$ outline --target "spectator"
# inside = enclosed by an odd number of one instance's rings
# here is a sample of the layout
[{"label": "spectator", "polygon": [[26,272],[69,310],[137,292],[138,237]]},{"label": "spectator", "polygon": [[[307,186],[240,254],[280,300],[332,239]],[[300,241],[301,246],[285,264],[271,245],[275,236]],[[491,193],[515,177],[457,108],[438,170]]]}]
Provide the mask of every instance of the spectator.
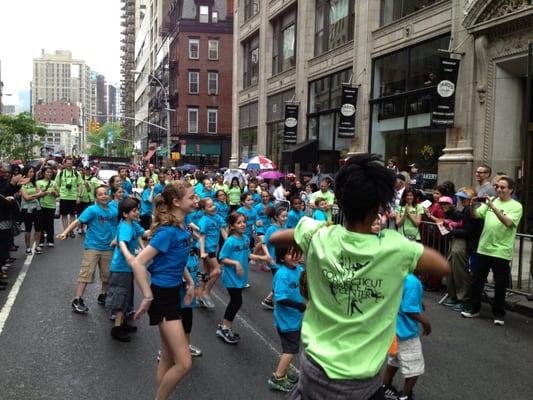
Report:
[{"label": "spectator", "polygon": [[314,192],[311,197],[309,205],[313,209],[318,208],[316,204],[316,199],[321,198],[326,201],[326,205],[324,209],[328,219],[328,221],[332,221],[332,214],[331,209],[335,202],[335,195],[330,189],[330,182],[329,178],[325,178],[320,181],[319,191]]},{"label": "spectator", "polygon": [[271,184],[275,188],[272,194],[273,198],[274,196],[275,203],[282,201],[286,201],[286,192],[280,180],[274,179]]},{"label": "spectator", "polygon": [[496,196],[496,192],[493,187],[490,179],[491,173],[491,167],[485,164],[482,164],[476,168],[475,177],[478,185],[475,189],[477,193],[478,197],[483,198],[486,192],[491,197]]},{"label": "spectator", "polygon": [[510,262],[513,257],[515,238],[516,232],[523,213],[522,205],[518,201],[511,199],[516,184],[510,177],[502,177],[498,183],[498,197],[492,201],[487,191],[484,195],[485,203],[478,208],[471,207],[471,213],[474,218],[483,218],[484,224],[477,251],[479,256],[477,268],[474,274],[469,309],[462,312],[462,316],[466,318],[478,317],[481,306],[481,300],[484,284],[490,270],[492,270],[495,282],[495,293],[492,305],[492,311],[495,325],[503,326],[505,315],[505,294],[510,280]]},{"label": "spectator", "polygon": [[393,160],[395,159],[389,159],[387,163],[387,169],[389,169],[393,171],[396,176],[399,172],[399,170],[395,161]]},{"label": "spectator", "polygon": [[409,165],[410,171],[410,178],[411,176],[410,184],[413,188],[418,189],[423,189],[424,180],[423,178],[423,174],[419,172],[418,165],[415,163],[413,163]]},{"label": "spectator", "polygon": [[[81,191],[82,179],[79,173],[73,169],[73,159],[70,157],[66,157],[64,161],[64,168],[57,174],[55,179],[56,183],[59,188],[60,197],[60,213],[64,230],[76,219],[77,204],[79,204],[81,200]],[[74,232],[71,232],[69,237],[74,238],[75,236]]]},{"label": "spectator", "polygon": [[406,187],[406,177],[402,174],[396,174],[396,176],[394,188],[395,192],[395,196],[392,203],[388,206],[389,229],[396,229],[396,210],[400,205],[400,201],[402,197],[404,191]]},{"label": "spectator", "polygon": [[438,185],[433,192],[433,201],[432,205],[425,210],[425,215],[428,220],[436,223],[444,220],[445,215],[443,210],[439,203],[439,199],[444,195],[442,194],[446,189],[442,185]]},{"label": "spectator", "polygon": [[398,227],[398,231],[409,240],[413,240],[420,241],[421,239],[419,228],[421,221],[421,217],[424,212],[422,206],[417,204],[417,192],[412,188],[406,188],[403,192],[400,204],[396,210],[395,214],[396,222],[396,226]]}]

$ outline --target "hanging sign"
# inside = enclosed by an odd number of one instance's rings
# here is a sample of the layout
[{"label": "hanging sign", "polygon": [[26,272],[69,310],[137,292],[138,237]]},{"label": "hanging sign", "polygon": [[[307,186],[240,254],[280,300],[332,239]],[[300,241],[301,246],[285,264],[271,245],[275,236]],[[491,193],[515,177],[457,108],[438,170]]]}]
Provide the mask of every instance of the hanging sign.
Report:
[{"label": "hanging sign", "polygon": [[356,107],[358,91],[358,87],[353,87],[349,85],[342,85],[342,92],[340,114],[340,118],[338,136],[341,137],[355,137],[355,125]]},{"label": "hanging sign", "polygon": [[297,143],[297,138],[298,116],[299,106],[294,104],[286,104],[285,107],[284,137],[284,144],[288,145],[292,145]]},{"label": "hanging sign", "polygon": [[440,79],[437,88],[437,92],[434,105],[432,109],[431,118],[431,125],[435,128],[451,128],[454,126],[455,106],[455,96],[458,72],[460,61],[461,60],[441,57],[440,62]]}]

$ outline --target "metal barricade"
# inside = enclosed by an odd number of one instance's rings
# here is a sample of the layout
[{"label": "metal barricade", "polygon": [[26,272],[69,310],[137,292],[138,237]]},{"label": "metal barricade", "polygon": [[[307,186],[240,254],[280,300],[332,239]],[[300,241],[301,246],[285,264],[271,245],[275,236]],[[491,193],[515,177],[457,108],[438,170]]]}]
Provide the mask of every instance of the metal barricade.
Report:
[{"label": "metal barricade", "polygon": [[533,290],[532,286],[533,272],[533,235],[525,234],[517,234],[516,237],[515,252],[514,257],[511,263],[511,278],[513,286],[514,287],[508,290],[522,295],[528,296],[529,300],[533,300]]},{"label": "metal barricade", "polygon": [[434,222],[422,221],[419,227],[420,234],[421,238],[421,242],[426,246],[430,247],[438,251],[445,257],[447,257],[450,243],[450,234],[442,235],[438,225]]}]

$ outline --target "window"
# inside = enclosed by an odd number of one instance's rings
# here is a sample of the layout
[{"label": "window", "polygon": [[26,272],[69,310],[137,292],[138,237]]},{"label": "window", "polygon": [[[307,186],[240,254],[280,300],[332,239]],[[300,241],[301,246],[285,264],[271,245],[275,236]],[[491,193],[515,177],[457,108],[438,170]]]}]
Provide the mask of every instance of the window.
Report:
[{"label": "window", "polygon": [[251,18],[259,13],[259,0],[243,0],[244,2],[244,19],[247,20]]},{"label": "window", "polygon": [[283,141],[284,139],[284,129],[285,107],[286,103],[294,99],[295,92],[293,88],[284,92],[267,97],[267,156],[276,164],[280,165],[282,161],[282,153],[285,148]]},{"label": "window", "polygon": [[208,23],[209,21],[209,6],[200,6],[199,9],[199,22],[202,23]]},{"label": "window", "polygon": [[386,160],[394,159],[402,170],[413,162],[418,163],[424,176],[425,187],[432,187],[437,181],[438,159],[441,155],[446,141],[446,130],[431,127],[431,114],[440,70],[438,49],[447,48],[451,37],[445,36],[376,59],[373,63],[372,111],[370,144],[372,152],[383,155]]},{"label": "window", "polygon": [[293,10],[287,13],[273,23],[273,55],[272,74],[274,75],[295,66],[296,50],[295,52],[296,34],[296,10]]},{"label": "window", "polygon": [[257,84],[259,76],[259,36],[257,35],[244,43],[244,54],[245,58],[244,63],[244,75],[243,84],[244,88]]},{"label": "window", "polygon": [[251,157],[257,155],[257,121],[258,103],[256,102],[239,107],[239,141],[240,157],[241,161],[244,161]]},{"label": "window", "polygon": [[346,43],[353,39],[354,25],[355,18],[354,15],[354,0],[316,0],[315,29],[315,56],[317,56]]},{"label": "window", "polygon": [[218,15],[219,15],[218,11],[213,11],[212,14],[212,21],[213,23],[217,23],[218,21]]},{"label": "window", "polygon": [[189,59],[199,59],[199,49],[200,43],[199,39],[189,39]]},{"label": "window", "polygon": [[218,93],[218,72],[208,72],[208,94],[213,95],[217,95]]},{"label": "window", "polygon": [[381,0],[381,16],[380,21],[381,25],[385,25],[410,14],[418,11],[434,3],[439,0]]},{"label": "window", "polygon": [[217,133],[217,120],[218,110],[214,109],[208,109],[207,112],[207,132],[210,133]]},{"label": "window", "polygon": [[199,92],[199,72],[193,71],[189,71],[189,94],[198,94]]},{"label": "window", "polygon": [[219,41],[216,39],[210,39],[208,42],[208,59],[211,60],[218,60],[218,53]]},{"label": "window", "polygon": [[198,133],[198,112],[199,114],[198,108],[189,108],[188,111],[188,133]]}]

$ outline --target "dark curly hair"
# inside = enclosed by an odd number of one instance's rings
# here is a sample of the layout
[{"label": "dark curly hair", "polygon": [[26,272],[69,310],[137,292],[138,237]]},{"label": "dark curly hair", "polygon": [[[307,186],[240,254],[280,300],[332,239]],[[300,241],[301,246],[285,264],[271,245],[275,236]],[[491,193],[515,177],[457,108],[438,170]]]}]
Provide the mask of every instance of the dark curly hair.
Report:
[{"label": "dark curly hair", "polygon": [[335,195],[340,208],[343,212],[348,222],[362,222],[366,220],[369,215],[373,216],[377,214],[380,208],[386,209],[392,201],[395,195],[394,185],[396,180],[394,172],[388,169],[382,164],[379,155],[365,153],[355,155],[349,158],[344,165],[339,171],[335,180]]}]

